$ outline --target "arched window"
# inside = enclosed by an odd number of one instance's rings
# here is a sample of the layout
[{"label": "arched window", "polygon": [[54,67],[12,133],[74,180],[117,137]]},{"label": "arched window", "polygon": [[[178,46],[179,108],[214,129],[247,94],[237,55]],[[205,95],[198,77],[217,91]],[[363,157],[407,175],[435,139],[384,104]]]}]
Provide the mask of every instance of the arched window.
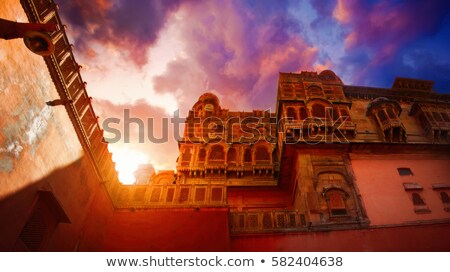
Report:
[{"label": "arched window", "polygon": [[186,147],[185,146],[184,151],[182,154],[182,161],[186,162],[190,161],[191,157],[191,147]]},{"label": "arched window", "polygon": [[237,157],[237,153],[235,148],[230,148],[227,153],[227,162],[230,163],[236,163]]},{"label": "arched window", "polygon": [[336,172],[330,169],[331,170],[321,171],[317,176],[316,192],[321,193],[319,199],[318,207],[323,215],[323,220],[331,222],[341,222],[351,220],[357,216],[357,212],[359,209],[358,204],[350,193],[352,190],[351,185],[347,182],[347,178],[345,174],[340,172]]},{"label": "arched window", "polygon": [[391,107],[387,107],[386,110],[390,119],[397,119],[397,116],[394,111]]},{"label": "arched window", "polygon": [[372,114],[376,117],[376,120],[381,131],[380,135],[382,135],[384,141],[391,142],[407,142],[407,134],[405,129],[399,116],[402,111],[402,109],[398,103],[394,101],[390,101],[388,98],[379,97],[370,102],[368,108],[367,115]]},{"label": "arched window", "polygon": [[257,146],[255,152],[255,160],[258,161],[270,161],[270,155],[267,149],[268,148],[266,148],[262,146]]},{"label": "arched window", "polygon": [[412,196],[413,204],[416,205],[421,206],[425,205],[425,203],[421,196],[417,193],[413,193]]},{"label": "arched window", "polygon": [[246,148],[248,149],[245,149],[244,156],[244,163],[251,163],[252,161],[252,153],[250,148]]},{"label": "arched window", "polygon": [[382,109],[378,111],[377,114],[381,122],[383,122],[387,120],[388,118],[384,110],[382,110]]},{"label": "arched window", "polygon": [[288,107],[287,110],[287,117],[294,120],[298,119],[296,117],[296,113],[294,108],[290,107]]},{"label": "arched window", "polygon": [[204,162],[205,160],[206,155],[206,151],[203,147],[201,150],[200,148],[199,155],[199,162]]},{"label": "arched window", "polygon": [[311,87],[307,88],[307,94],[310,96],[322,96],[324,95],[322,89],[318,86],[309,86]]},{"label": "arched window", "polygon": [[305,120],[308,116],[307,112],[305,107],[301,107],[299,108],[300,120]]},{"label": "arched window", "polygon": [[225,156],[225,155],[224,151],[223,146],[219,145],[215,145],[211,147],[211,151],[209,157],[209,161],[219,161],[224,160]]},{"label": "arched window", "polygon": [[331,216],[336,216],[347,215],[347,211],[345,203],[345,194],[339,190],[332,190],[327,193],[327,196],[328,204]]},{"label": "arched window", "polygon": [[323,118],[325,118],[325,113],[326,115],[325,108],[322,104],[314,104],[312,107],[312,113],[314,117]]}]

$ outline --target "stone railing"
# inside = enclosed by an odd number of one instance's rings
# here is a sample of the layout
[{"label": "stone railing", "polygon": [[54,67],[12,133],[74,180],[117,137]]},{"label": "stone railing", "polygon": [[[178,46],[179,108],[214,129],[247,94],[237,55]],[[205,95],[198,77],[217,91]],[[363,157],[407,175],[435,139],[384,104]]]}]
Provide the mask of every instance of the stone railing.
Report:
[{"label": "stone railing", "polygon": [[397,127],[402,127],[403,129],[403,125],[401,121],[397,119],[390,119],[390,118],[383,121],[382,120],[381,127],[383,131],[384,131],[390,128]]},{"label": "stone railing", "polygon": [[238,212],[229,212],[230,231],[233,233],[251,233],[264,232],[304,230],[308,229],[307,221],[305,215],[295,211],[285,210],[278,210],[274,211],[260,211]]},{"label": "stone railing", "polygon": [[113,197],[116,208],[139,208],[194,207],[219,207],[227,205],[226,186],[206,184],[204,185],[120,185],[115,190],[114,197]]}]

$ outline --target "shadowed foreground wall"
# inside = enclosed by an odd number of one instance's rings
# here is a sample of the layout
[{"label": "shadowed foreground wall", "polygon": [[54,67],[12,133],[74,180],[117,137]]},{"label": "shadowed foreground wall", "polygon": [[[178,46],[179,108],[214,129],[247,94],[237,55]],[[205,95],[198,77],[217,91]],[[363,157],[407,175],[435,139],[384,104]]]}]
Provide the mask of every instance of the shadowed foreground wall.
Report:
[{"label": "shadowed foreground wall", "polygon": [[[62,222],[58,222],[37,250],[52,251],[69,251],[76,250],[81,239],[87,216],[98,190],[102,188],[101,181],[90,160],[85,154],[78,139],[73,125],[64,106],[50,107],[45,102],[60,99],[43,58],[30,52],[19,38],[14,40],[0,40],[0,191],[0,251],[26,250],[19,237],[26,224],[38,204],[44,201],[50,210],[56,209],[59,217],[68,217]],[[27,23],[27,18],[19,1],[13,0],[0,1],[0,18]],[[106,198],[101,211],[112,207],[112,203]],[[96,215],[97,220],[101,221],[105,213],[99,211]],[[101,197],[107,197],[104,190],[100,190]],[[97,242],[93,239],[87,240],[85,244]],[[47,231],[47,226],[42,226],[41,231]]]},{"label": "shadowed foreground wall", "polygon": [[192,209],[150,209],[130,211],[128,210],[117,210],[109,223],[104,230],[105,234],[105,238],[100,248],[101,251],[229,251],[228,210],[219,208],[215,209],[202,208],[199,210]]},{"label": "shadowed foreground wall", "polygon": [[[41,192],[50,190],[61,206],[70,221],[71,222],[59,222],[48,238],[44,242],[39,250],[50,251],[70,251],[77,250],[86,221],[87,215],[95,198],[96,193],[100,186],[97,179],[92,174],[93,172],[86,157],[80,159],[65,167],[57,168],[41,179],[33,181],[24,188],[19,191],[4,198],[0,202],[0,216],[2,220],[0,224],[0,251],[26,250],[23,246],[19,237],[21,232],[39,200],[42,196]],[[107,210],[108,206],[112,207],[110,200],[107,198],[102,207],[102,211],[96,214],[96,219],[101,222],[106,214],[103,210]],[[93,239],[89,239],[86,243],[90,243],[95,244]]]}]

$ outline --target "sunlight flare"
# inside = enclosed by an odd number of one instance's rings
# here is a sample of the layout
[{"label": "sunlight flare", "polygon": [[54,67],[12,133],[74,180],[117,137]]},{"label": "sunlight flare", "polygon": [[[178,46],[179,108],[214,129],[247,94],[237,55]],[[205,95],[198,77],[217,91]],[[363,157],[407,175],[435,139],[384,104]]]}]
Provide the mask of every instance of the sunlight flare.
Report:
[{"label": "sunlight flare", "polygon": [[135,178],[134,173],[137,169],[140,164],[149,163],[150,159],[148,154],[133,150],[126,147],[114,147],[114,145],[110,145],[110,150],[113,154],[112,158],[116,165],[116,170],[118,171],[119,179],[122,184],[132,184],[135,182]]}]

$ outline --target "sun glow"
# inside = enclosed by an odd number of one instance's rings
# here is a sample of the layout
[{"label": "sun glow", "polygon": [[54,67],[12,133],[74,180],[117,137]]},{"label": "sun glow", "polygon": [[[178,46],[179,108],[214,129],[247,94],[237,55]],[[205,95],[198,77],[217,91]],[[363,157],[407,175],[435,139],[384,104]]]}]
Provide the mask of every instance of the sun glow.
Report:
[{"label": "sun glow", "polygon": [[113,155],[112,158],[116,165],[116,170],[118,171],[119,179],[122,184],[132,184],[135,182],[135,178],[134,173],[137,169],[140,164],[144,164],[149,163],[150,159],[148,155],[144,153],[127,148],[122,146],[118,147],[114,147],[114,145],[110,145],[109,148]]}]

